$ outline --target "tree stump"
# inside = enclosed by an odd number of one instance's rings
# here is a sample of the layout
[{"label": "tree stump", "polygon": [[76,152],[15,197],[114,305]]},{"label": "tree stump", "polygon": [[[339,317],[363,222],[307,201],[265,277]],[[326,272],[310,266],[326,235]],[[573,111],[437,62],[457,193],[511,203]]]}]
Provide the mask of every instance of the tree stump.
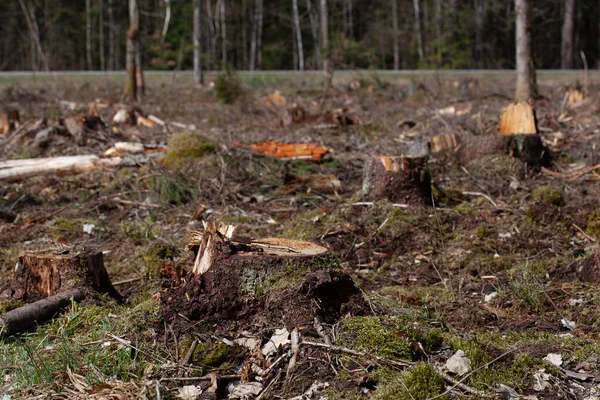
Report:
[{"label": "tree stump", "polygon": [[14,300],[20,300],[28,302],[54,295],[74,288],[87,289],[100,293],[107,293],[112,297],[120,300],[121,296],[113,287],[103,263],[103,253],[76,247],[65,248],[24,251],[20,256],[14,271],[14,275],[10,289],[10,297]]},{"label": "tree stump", "polygon": [[436,135],[430,138],[428,145],[429,145],[429,151],[433,154],[439,153],[445,151],[453,151],[458,148],[461,142],[461,137],[457,134],[451,133],[449,134],[442,134]]},{"label": "tree stump", "polygon": [[596,250],[594,254],[584,260],[577,272],[579,280],[583,282],[596,283],[600,282],[600,251]]},{"label": "tree stump", "polygon": [[254,240],[232,237],[233,227],[223,227],[218,229],[213,224],[201,232],[195,233],[188,248],[196,253],[192,278],[180,286],[162,293],[161,299],[167,324],[182,315],[189,320],[205,323],[224,323],[247,326],[253,325],[270,326],[283,324],[290,330],[295,327],[313,324],[315,317],[324,322],[333,323],[346,314],[363,314],[368,308],[360,291],[349,276],[341,271],[335,257],[326,248],[310,242],[273,238]]},{"label": "tree stump", "polygon": [[394,203],[399,203],[416,205],[425,204],[431,205],[431,179],[427,164],[427,158],[419,156],[379,156],[367,160],[364,170],[362,194],[364,200],[371,201],[386,199]]},{"label": "tree stump", "polygon": [[511,104],[503,110],[500,121],[499,132],[503,135],[514,135],[518,134],[527,135],[535,135],[537,132],[535,113],[533,107],[527,102],[519,102]]},{"label": "tree stump", "polygon": [[465,165],[472,161],[487,155],[498,154],[507,154],[519,159],[531,167],[548,166],[551,162],[551,156],[550,152],[543,143],[539,135],[525,134],[504,135],[492,134],[493,135],[471,136],[466,135],[461,137],[461,143],[457,151],[457,157],[460,164]]}]

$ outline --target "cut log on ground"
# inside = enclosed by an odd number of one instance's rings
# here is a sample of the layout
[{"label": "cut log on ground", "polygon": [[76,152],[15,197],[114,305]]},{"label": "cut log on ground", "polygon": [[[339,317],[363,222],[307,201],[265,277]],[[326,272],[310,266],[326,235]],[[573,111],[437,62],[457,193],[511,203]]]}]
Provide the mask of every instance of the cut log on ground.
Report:
[{"label": "cut log on ground", "polygon": [[253,153],[275,157],[284,160],[302,160],[318,162],[322,161],[324,155],[331,151],[326,147],[312,143],[290,144],[281,143],[270,140],[271,141],[261,142],[249,145],[238,143],[233,144],[234,147],[238,147],[245,148],[249,147]]},{"label": "cut log on ground", "polygon": [[6,108],[3,112],[0,112],[0,129],[3,135],[8,135],[8,133],[19,127],[20,123],[20,119],[18,110],[10,108]]},{"label": "cut log on ground", "polygon": [[119,301],[121,297],[113,287],[103,263],[103,256],[101,252],[75,247],[58,247],[49,249],[24,251],[20,256],[14,271],[14,276],[10,286],[10,297],[14,300],[33,301],[76,288],[101,293],[106,293]]},{"label": "cut log on ground", "polygon": [[499,135],[491,134],[493,135],[471,136],[461,136],[461,143],[457,151],[458,162],[463,165],[487,155],[498,154],[507,154],[519,159],[531,167],[549,166],[551,163],[551,154],[548,148],[544,144],[540,136],[531,134]]},{"label": "cut log on ground", "polygon": [[35,327],[35,326],[51,319],[61,311],[65,309],[72,304],[72,301],[82,301],[85,297],[85,293],[83,289],[76,288],[45,298],[10,311],[0,316],[0,335],[12,335],[23,332]]},{"label": "cut log on ground", "polygon": [[400,203],[414,205],[426,204],[431,205],[431,179],[427,164],[427,158],[414,156],[381,156],[368,159],[365,166],[362,189],[363,201],[374,201],[386,199],[394,203]]},{"label": "cut log on ground", "polygon": [[244,325],[274,326],[283,322],[288,330],[305,325],[312,326],[315,316],[325,323],[333,323],[346,314],[364,314],[369,309],[360,291],[349,276],[341,271],[335,257],[326,248],[310,242],[272,238],[256,240],[234,237],[232,227],[217,228],[213,223],[203,231],[194,233],[188,248],[197,254],[193,271],[195,276],[179,287],[163,292],[161,297],[166,322],[199,321],[205,324],[218,322],[223,326]]},{"label": "cut log on ground", "polygon": [[430,138],[429,143],[429,151],[433,154],[439,153],[445,151],[455,151],[460,144],[460,136],[457,134],[451,133],[449,134],[442,134],[436,135]]},{"label": "cut log on ground", "polygon": [[77,156],[68,156],[49,158],[26,159],[2,161],[0,163],[0,180],[18,180],[33,176],[38,176],[56,173],[63,174],[74,174],[104,167],[116,167],[123,161],[119,157],[103,159],[95,155],[79,155]]},{"label": "cut log on ground", "polygon": [[532,134],[537,134],[536,120],[533,107],[527,102],[519,102],[511,104],[502,112],[500,121],[499,132],[503,135],[510,135],[521,134],[525,135]]}]

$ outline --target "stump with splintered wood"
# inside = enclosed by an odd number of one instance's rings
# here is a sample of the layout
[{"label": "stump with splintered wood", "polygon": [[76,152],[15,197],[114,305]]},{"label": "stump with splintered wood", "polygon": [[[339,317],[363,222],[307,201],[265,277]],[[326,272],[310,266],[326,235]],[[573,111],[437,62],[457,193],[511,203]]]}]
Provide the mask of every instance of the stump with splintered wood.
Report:
[{"label": "stump with splintered wood", "polygon": [[394,203],[417,205],[426,204],[431,205],[431,179],[427,164],[427,158],[418,156],[381,156],[368,159],[365,164],[362,189],[363,200],[374,201],[386,199]]},{"label": "stump with splintered wood", "polygon": [[123,300],[112,284],[103,263],[103,256],[101,252],[75,247],[59,247],[50,249],[26,251],[21,254],[14,270],[12,279],[6,283],[4,289],[0,288],[0,304],[27,304],[0,316],[0,330],[4,333],[10,334],[19,333],[51,318],[71,303],[71,299],[81,300],[93,293],[106,294],[118,300]]},{"label": "stump with splintered wood", "polygon": [[508,106],[502,113],[499,127],[498,134],[475,136],[463,135],[457,153],[458,162],[463,165],[487,155],[498,154],[506,154],[519,159],[531,167],[548,166],[551,162],[551,155],[549,150],[543,143],[542,139],[537,133],[535,114],[532,106],[526,102],[520,102]]},{"label": "stump with splintered wood", "polygon": [[217,227],[213,223],[203,231],[194,233],[188,249],[195,252],[192,278],[179,287],[164,291],[161,296],[166,323],[193,321],[207,323],[225,323],[227,327],[256,325],[271,326],[283,323],[289,328],[314,324],[315,317],[324,322],[333,323],[346,314],[363,314],[368,309],[360,291],[349,276],[341,271],[335,257],[326,248],[310,242],[273,238],[252,240],[233,236],[233,227]]}]

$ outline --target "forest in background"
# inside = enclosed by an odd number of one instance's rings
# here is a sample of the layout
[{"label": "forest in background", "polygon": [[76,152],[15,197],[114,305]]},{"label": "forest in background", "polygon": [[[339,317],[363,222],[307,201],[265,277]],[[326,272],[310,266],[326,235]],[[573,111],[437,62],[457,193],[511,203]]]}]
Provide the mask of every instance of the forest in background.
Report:
[{"label": "forest in background", "polygon": [[[229,64],[237,70],[299,70],[319,69],[324,55],[329,55],[335,69],[472,69],[512,69],[515,65],[514,0],[470,0],[201,0],[201,30],[202,64],[204,69],[220,69]],[[9,0],[0,2],[0,70],[124,70],[128,16],[127,2],[122,0]],[[532,47],[535,66],[542,69],[583,68],[583,53],[590,68],[600,68],[600,0],[534,0],[533,5]],[[193,0],[139,0],[142,55],[144,68],[154,70],[191,69],[193,62]],[[330,46],[325,50],[320,44],[320,3],[326,3]]]}]

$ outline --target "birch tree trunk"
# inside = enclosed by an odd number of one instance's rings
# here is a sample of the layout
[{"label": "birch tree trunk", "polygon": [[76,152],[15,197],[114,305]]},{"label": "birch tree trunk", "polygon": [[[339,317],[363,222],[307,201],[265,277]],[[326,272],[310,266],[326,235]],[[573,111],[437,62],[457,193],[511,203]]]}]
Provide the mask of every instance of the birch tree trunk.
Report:
[{"label": "birch tree trunk", "polygon": [[320,0],[320,14],[321,36],[321,47],[324,53],[322,64],[322,68],[326,75],[329,73],[330,67],[330,52],[329,48],[328,25],[328,17],[327,0]]},{"label": "birch tree trunk", "polygon": [[413,0],[413,5],[415,17],[415,34],[417,41],[417,49],[420,63],[422,62],[424,57],[423,42],[422,32],[420,18],[420,0]]},{"label": "birch tree trunk", "polygon": [[201,31],[202,25],[201,4],[201,0],[193,0],[193,58],[194,78],[195,82],[199,84],[203,84],[202,60],[201,59]]},{"label": "birch tree trunk", "polygon": [[525,101],[533,97],[537,97],[537,87],[536,82],[535,69],[531,53],[531,0],[515,0],[516,24],[516,62],[517,76],[515,98],[516,101]]},{"label": "birch tree trunk", "polygon": [[399,35],[398,24],[398,19],[397,0],[392,0],[392,11],[393,33],[393,51],[394,63],[393,67],[395,71],[399,69],[399,40],[398,33]]},{"label": "birch tree trunk", "polygon": [[298,0],[292,0],[293,6],[294,19],[296,35],[297,42],[298,62],[298,69],[303,72],[304,69],[304,56],[303,51],[302,36],[300,27],[298,7]]},{"label": "birch tree trunk", "polygon": [[220,17],[221,39],[222,63],[222,68],[225,69],[227,62],[227,45],[226,22],[226,17],[225,19],[226,9],[225,0],[220,0]]},{"label": "birch tree trunk", "polygon": [[98,18],[99,22],[99,50],[100,64],[100,68],[103,72],[105,69],[105,57],[104,34],[104,0],[99,0],[99,14]]},{"label": "birch tree trunk", "polygon": [[108,70],[115,70],[115,63],[114,46],[115,48],[114,35],[115,31],[114,18],[113,0],[108,0],[107,8],[108,18]]},{"label": "birch tree trunk", "polygon": [[565,6],[562,30],[561,51],[561,69],[569,69],[573,68],[573,54],[574,56],[573,47],[574,30],[575,20],[575,0],[565,0],[564,4]]},{"label": "birch tree trunk", "polygon": [[91,33],[91,0],[86,0],[86,58],[87,62],[88,70],[93,70],[92,64]]},{"label": "birch tree trunk", "polygon": [[[124,94],[128,99],[141,101],[142,97],[143,83],[143,77],[141,69],[141,65],[136,64],[141,61],[141,53],[139,47],[139,9],[137,0],[128,0],[129,21],[130,25],[127,32],[126,55],[127,82]],[[137,80],[141,78],[141,81]]]},{"label": "birch tree trunk", "polygon": [[312,9],[312,0],[306,0],[306,4],[310,22],[314,46],[316,68],[321,68],[321,59],[320,42],[318,32],[319,28],[317,19]]}]

